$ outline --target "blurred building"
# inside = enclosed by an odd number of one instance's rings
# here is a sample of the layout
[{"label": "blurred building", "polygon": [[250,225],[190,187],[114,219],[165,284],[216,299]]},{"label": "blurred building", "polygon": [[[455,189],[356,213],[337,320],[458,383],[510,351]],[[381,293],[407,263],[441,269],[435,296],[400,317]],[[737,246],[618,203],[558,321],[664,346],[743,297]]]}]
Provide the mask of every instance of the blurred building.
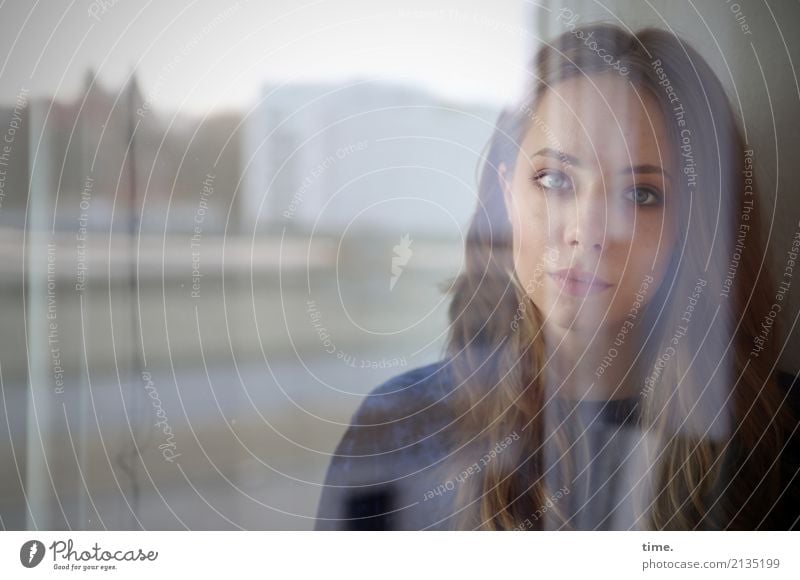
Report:
[{"label": "blurred building", "polygon": [[242,224],[246,231],[314,231],[338,234],[346,231],[408,231],[446,237],[458,236],[474,208],[477,164],[494,125],[497,109],[488,106],[457,104],[444,101],[421,90],[369,81],[335,85],[315,84],[271,85],[264,88],[261,100],[245,118],[243,153]]},{"label": "blurred building", "polygon": [[[83,92],[69,102],[51,99],[33,101],[25,109],[18,145],[13,150],[13,175],[9,176],[4,206],[8,209],[1,225],[22,227],[29,191],[29,167],[35,167],[37,174],[32,180],[54,207],[53,220],[55,229],[72,229],[81,215],[88,214],[89,229],[108,229],[113,220],[114,230],[125,229],[132,207],[137,212],[144,232],[190,231],[206,177],[214,174],[215,190],[204,224],[205,231],[222,231],[240,178],[239,140],[235,135],[241,119],[239,113],[223,113],[201,118],[169,113],[146,101],[134,75],[123,87],[114,90],[104,87],[90,70],[86,75]],[[10,121],[14,113],[13,107],[0,110],[0,121]],[[30,109],[36,109],[35,122],[29,121]],[[228,226],[236,228],[235,217],[240,213],[233,210],[234,222]],[[31,161],[33,154],[38,158],[35,166]]]}]

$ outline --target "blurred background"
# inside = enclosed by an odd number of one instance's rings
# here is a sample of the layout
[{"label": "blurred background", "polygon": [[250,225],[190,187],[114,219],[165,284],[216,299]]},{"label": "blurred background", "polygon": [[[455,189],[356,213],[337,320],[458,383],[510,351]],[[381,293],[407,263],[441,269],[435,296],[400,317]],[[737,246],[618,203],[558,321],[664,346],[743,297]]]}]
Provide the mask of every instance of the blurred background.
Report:
[{"label": "blurred background", "polygon": [[[440,359],[447,328],[447,285],[461,268],[464,232],[475,206],[477,165],[499,111],[521,91],[535,47],[566,30],[558,12],[567,7],[582,24],[602,19],[635,28],[653,25],[676,31],[695,45],[714,66],[741,115],[770,214],[770,259],[781,269],[800,218],[796,188],[800,89],[793,63],[800,62],[800,4],[761,1],[539,2],[504,0],[498,2],[206,1],[142,5],[128,0],[92,0],[46,5],[13,0],[0,5],[0,243],[2,279],[0,350],[0,523],[3,529],[311,529],[329,458],[364,395],[391,376]],[[783,318],[784,369],[798,370],[797,289],[792,287]]]}]

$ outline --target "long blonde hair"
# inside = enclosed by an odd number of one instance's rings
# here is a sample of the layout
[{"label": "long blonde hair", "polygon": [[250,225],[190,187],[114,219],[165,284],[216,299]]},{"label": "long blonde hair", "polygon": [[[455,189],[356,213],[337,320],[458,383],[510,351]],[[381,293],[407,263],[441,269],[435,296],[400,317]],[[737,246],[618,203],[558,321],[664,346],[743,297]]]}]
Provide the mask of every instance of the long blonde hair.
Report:
[{"label": "long blonde hair", "polygon": [[[571,528],[554,495],[568,488],[572,465],[568,433],[548,420],[553,408],[542,379],[545,351],[541,317],[513,270],[512,233],[496,173],[501,161],[511,170],[537,104],[547,88],[570,77],[617,73],[583,39],[590,37],[627,70],[625,78],[659,102],[679,164],[676,172],[687,179],[678,193],[680,222],[677,245],[665,279],[643,311],[637,324],[647,335],[627,377],[642,386],[636,420],[649,463],[649,477],[641,489],[636,529],[755,529],[762,525],[771,501],[779,495],[778,457],[792,419],[783,408],[774,378],[778,324],[771,324],[771,337],[754,347],[776,297],[759,225],[761,200],[752,181],[745,181],[746,148],[721,83],[698,53],[676,37],[658,29],[645,29],[634,35],[611,25],[595,25],[567,33],[541,48],[533,62],[534,85],[520,103],[503,111],[485,153],[479,183],[479,200],[466,237],[465,268],[453,283],[447,353],[455,386],[454,401],[460,447],[445,467],[457,473],[513,433],[519,437],[458,490],[453,527],[473,529],[515,529]],[[705,281],[689,330],[672,352],[669,348],[674,329],[698,280]],[[558,475],[545,477],[545,452],[553,443],[559,447]],[[683,105],[683,124],[678,125],[674,113],[677,99]],[[683,154],[688,128],[692,162]],[[530,517],[548,505],[548,518]]]}]

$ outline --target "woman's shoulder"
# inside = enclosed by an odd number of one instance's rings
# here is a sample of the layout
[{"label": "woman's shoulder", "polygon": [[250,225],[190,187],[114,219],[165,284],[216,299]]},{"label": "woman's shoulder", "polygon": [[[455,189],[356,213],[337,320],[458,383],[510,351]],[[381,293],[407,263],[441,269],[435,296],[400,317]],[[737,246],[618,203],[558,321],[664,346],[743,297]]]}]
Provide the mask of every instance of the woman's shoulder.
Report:
[{"label": "woman's shoulder", "polygon": [[412,418],[434,406],[441,406],[448,398],[453,386],[451,378],[449,361],[445,359],[408,370],[381,383],[372,389],[361,403],[353,416],[351,424],[368,424],[383,423]]},{"label": "woman's shoulder", "polygon": [[326,475],[317,515],[316,529],[364,529],[369,528],[420,529],[434,523],[430,506],[424,504],[425,491],[436,485],[436,468],[450,452],[450,444],[446,433],[452,419],[448,403],[451,385],[448,361],[444,360],[409,370],[385,381],[370,391],[353,414],[351,421],[334,452]]},{"label": "woman's shoulder", "polygon": [[436,435],[451,421],[449,400],[452,389],[450,366],[447,360],[440,361],[408,370],[385,381],[373,388],[361,402],[351,417],[350,424],[341,440],[338,452],[348,455],[387,453],[400,453],[414,446],[416,453],[441,441]]}]

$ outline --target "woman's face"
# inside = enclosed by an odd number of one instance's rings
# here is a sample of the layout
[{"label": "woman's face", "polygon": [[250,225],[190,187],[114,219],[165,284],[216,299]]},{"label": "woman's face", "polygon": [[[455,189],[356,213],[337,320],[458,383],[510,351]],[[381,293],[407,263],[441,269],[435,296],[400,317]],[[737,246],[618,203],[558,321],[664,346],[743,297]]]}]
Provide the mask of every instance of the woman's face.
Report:
[{"label": "woman's face", "polygon": [[594,331],[604,326],[615,335],[638,302],[633,319],[659,288],[676,244],[676,176],[670,172],[675,160],[660,109],[648,92],[634,89],[627,80],[612,73],[562,81],[546,90],[535,112],[528,111],[529,128],[522,140],[512,175],[504,163],[497,168],[514,234],[514,265],[518,278],[544,318],[546,328],[576,331]]}]

